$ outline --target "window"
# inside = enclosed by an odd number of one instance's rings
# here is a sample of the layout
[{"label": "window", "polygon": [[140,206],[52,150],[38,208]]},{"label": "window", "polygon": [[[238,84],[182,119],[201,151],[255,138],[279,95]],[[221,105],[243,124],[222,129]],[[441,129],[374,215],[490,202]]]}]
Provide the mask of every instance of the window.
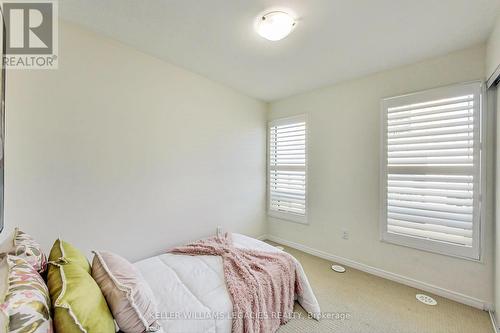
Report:
[{"label": "window", "polygon": [[268,183],[268,207],[269,215],[283,219],[307,224],[307,132],[306,117],[303,115],[294,117],[276,120],[269,123],[269,143],[268,170],[269,174]]},{"label": "window", "polygon": [[404,96],[390,98],[382,100],[382,124],[383,122],[381,181],[382,186],[381,201],[382,222],[381,227],[382,239],[389,242],[434,252],[479,260],[480,252],[481,145],[481,84],[476,82],[436,89]]}]

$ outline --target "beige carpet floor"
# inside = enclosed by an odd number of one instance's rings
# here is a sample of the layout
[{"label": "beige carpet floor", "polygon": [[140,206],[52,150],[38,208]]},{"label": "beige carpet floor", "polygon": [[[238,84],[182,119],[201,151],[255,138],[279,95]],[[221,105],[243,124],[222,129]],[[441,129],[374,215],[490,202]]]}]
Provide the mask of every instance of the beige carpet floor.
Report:
[{"label": "beige carpet floor", "polygon": [[309,318],[302,308],[297,303],[295,307],[296,316],[279,329],[278,333],[308,333],[331,332],[381,333],[494,333],[488,313],[426,292],[438,301],[438,305],[432,306],[425,305],[415,300],[415,295],[419,290],[350,268],[344,273],[335,273],[330,268],[332,262],[286,247],[285,250],[293,255],[302,263],[317,298],[320,304],[322,312],[331,318],[325,318],[318,322]]}]

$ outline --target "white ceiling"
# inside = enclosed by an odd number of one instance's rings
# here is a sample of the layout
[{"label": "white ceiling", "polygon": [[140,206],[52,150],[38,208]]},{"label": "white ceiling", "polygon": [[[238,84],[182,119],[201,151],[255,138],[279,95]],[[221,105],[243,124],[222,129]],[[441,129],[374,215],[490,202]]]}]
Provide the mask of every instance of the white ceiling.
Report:
[{"label": "white ceiling", "polygon": [[[269,101],[382,70],[418,61],[484,42],[492,28],[495,17],[500,11],[500,0],[278,0],[62,0],[60,4],[60,12],[63,18],[77,23],[121,41],[143,51],[227,85],[256,98]],[[271,42],[263,39],[254,32],[254,19],[265,10],[277,8],[287,9],[296,15],[298,23],[291,35],[281,41]]]}]

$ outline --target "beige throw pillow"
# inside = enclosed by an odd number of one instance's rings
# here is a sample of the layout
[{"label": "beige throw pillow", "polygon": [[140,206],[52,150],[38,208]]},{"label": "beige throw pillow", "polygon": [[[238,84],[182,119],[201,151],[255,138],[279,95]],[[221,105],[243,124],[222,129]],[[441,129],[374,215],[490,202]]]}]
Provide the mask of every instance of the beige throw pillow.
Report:
[{"label": "beige throw pillow", "polygon": [[120,329],[126,333],[141,333],[145,331],[155,331],[160,329],[159,325],[156,319],[157,310],[152,291],[137,269],[129,262],[125,259],[115,254],[104,251],[92,251],[95,255],[93,259],[92,270],[92,276],[99,286],[103,294]]}]

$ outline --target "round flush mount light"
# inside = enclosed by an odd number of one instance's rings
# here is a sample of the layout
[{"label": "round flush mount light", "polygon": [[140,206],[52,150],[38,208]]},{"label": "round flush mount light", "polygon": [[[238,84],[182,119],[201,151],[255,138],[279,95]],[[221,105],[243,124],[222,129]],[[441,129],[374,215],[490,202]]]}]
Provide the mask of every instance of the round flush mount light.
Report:
[{"label": "round flush mount light", "polygon": [[295,19],[289,14],[283,11],[273,11],[265,14],[259,17],[258,19],[256,28],[259,35],[271,41],[277,41],[282,39],[289,35],[293,29],[295,25]]}]

